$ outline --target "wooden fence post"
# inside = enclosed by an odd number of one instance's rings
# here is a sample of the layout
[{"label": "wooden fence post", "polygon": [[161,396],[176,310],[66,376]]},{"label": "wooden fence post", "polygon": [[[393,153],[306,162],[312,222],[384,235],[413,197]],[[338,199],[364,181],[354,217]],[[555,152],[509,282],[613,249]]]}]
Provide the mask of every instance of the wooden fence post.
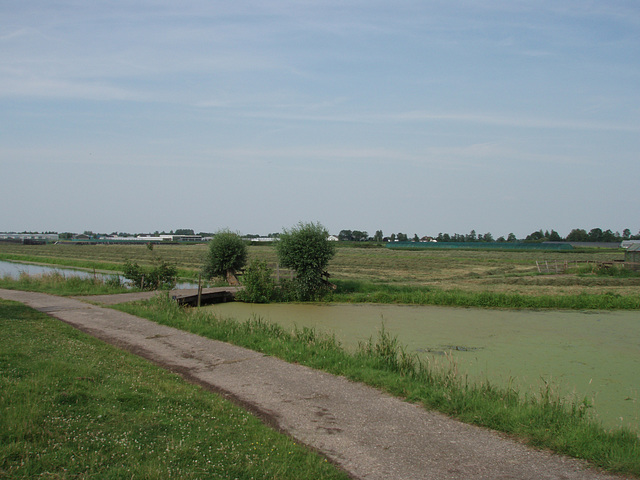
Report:
[{"label": "wooden fence post", "polygon": [[197,303],[197,307],[200,308],[201,304],[201,296],[202,292],[201,281],[201,274],[199,274],[198,281],[198,286]]}]

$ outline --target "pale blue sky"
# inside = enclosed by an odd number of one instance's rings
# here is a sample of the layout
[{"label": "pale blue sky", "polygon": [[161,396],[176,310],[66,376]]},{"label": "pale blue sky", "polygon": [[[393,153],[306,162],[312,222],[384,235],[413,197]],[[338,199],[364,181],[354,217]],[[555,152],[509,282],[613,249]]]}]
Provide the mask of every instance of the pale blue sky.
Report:
[{"label": "pale blue sky", "polygon": [[138,232],[186,228],[207,232],[227,228],[245,233],[276,233],[301,221],[319,221],[334,233],[347,229],[427,235],[470,232],[524,236],[542,227],[567,235],[572,228],[640,229],[640,2],[634,1],[302,1],[102,1],[10,0],[0,3],[0,164],[3,196],[0,230],[113,231]]}]

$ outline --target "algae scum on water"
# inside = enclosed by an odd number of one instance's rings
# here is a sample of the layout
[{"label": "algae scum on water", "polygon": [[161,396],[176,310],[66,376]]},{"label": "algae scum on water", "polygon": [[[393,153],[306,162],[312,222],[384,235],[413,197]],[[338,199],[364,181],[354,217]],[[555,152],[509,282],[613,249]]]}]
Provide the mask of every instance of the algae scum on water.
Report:
[{"label": "algae scum on water", "polygon": [[309,327],[332,333],[348,348],[355,348],[358,344],[376,336],[381,325],[410,351],[445,365],[455,360],[457,370],[471,379],[516,387],[520,392],[537,394],[545,385],[552,385],[561,395],[591,402],[599,420],[607,427],[626,426],[640,433],[640,406],[638,402],[640,377],[640,313],[633,311],[599,312],[508,310],[496,310],[423,306],[371,305],[320,305],[284,304],[254,305],[235,302],[207,307],[223,316],[244,320],[256,316],[288,328]]}]

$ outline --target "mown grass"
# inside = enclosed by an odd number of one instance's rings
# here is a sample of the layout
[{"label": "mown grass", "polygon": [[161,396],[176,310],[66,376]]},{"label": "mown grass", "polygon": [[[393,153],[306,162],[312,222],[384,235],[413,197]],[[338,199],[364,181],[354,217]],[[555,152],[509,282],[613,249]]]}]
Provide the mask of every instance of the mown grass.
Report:
[{"label": "mown grass", "polygon": [[463,421],[495,429],[518,437],[532,445],[587,460],[593,464],[611,471],[640,475],[640,438],[628,429],[607,430],[591,416],[587,399],[561,399],[549,384],[537,395],[523,395],[511,388],[502,388],[487,383],[473,383],[458,374],[454,364],[430,365],[416,355],[409,353],[382,329],[378,338],[362,344],[356,353],[348,353],[333,336],[323,335],[308,327],[289,332],[279,326],[254,318],[244,322],[220,318],[200,309],[186,309],[179,307],[166,296],[158,296],[152,302],[120,305],[121,310],[210,338],[225,341],[339,375],[383,389],[395,395],[458,418]]},{"label": "mown grass", "polygon": [[267,427],[251,415],[218,396],[193,385],[137,357],[104,344],[62,323],[19,304],[0,300],[0,478],[12,479],[25,478],[69,479],[84,478],[117,479],[130,478],[159,479],[173,478],[186,479],[216,478],[225,479],[298,479],[303,478],[344,479],[349,478],[321,457]]}]

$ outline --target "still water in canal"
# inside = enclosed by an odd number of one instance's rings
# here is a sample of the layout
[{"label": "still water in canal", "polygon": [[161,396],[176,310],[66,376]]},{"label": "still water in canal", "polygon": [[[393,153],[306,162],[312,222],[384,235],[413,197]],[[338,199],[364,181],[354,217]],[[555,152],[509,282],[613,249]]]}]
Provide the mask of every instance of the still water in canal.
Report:
[{"label": "still water in canal", "polygon": [[593,403],[599,420],[609,427],[625,425],[640,433],[640,312],[517,311],[418,306],[374,305],[309,305],[281,304],[259,305],[235,302],[204,307],[221,316],[243,320],[257,316],[267,321],[277,323],[288,329],[308,327],[331,333],[348,349],[355,348],[359,342],[375,338],[383,322],[386,330],[397,337],[407,350],[428,357],[430,361],[448,365],[448,352],[453,356],[461,373],[479,381],[486,380],[499,385],[515,384],[521,392],[539,392],[545,381],[550,382],[563,395],[574,395],[580,400],[586,397]]},{"label": "still water in canal", "polygon": [[87,278],[94,276],[93,272],[86,271],[78,269],[62,268],[51,267],[42,265],[32,264],[27,264],[14,262],[0,261],[0,276],[8,276],[14,278],[18,278],[22,274],[26,274],[31,276],[54,273],[60,273],[66,276],[77,276]]}]

